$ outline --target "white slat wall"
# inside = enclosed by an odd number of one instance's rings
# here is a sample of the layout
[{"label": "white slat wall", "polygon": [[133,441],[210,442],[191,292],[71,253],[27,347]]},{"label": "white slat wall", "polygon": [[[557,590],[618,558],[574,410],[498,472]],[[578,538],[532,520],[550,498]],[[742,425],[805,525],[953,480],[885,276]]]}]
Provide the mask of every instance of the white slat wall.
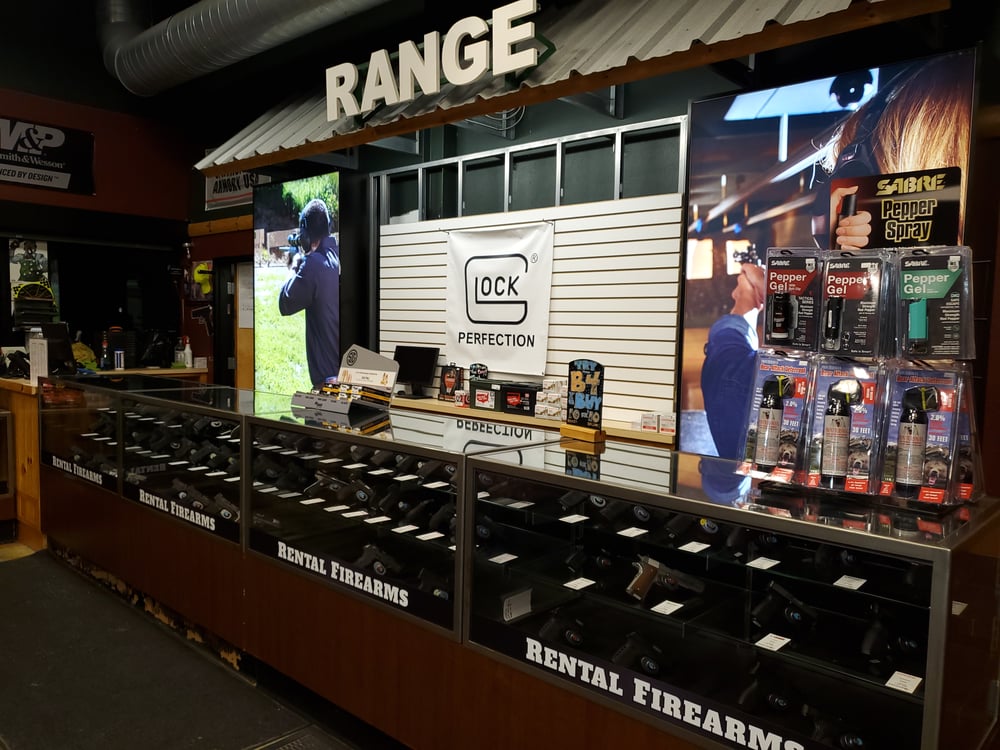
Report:
[{"label": "white slat wall", "polygon": [[[605,419],[632,422],[643,412],[675,412],[682,219],[680,193],[602,202],[415,223],[384,225],[380,228],[380,354],[391,357],[397,343],[441,347],[440,365],[448,363],[445,324],[447,231],[509,226],[548,220],[554,223],[554,255],[546,377],[566,377],[568,362],[579,357],[595,359],[605,365]],[[490,370],[493,377],[523,380],[538,379]],[[467,368],[470,362],[455,362]]]}]

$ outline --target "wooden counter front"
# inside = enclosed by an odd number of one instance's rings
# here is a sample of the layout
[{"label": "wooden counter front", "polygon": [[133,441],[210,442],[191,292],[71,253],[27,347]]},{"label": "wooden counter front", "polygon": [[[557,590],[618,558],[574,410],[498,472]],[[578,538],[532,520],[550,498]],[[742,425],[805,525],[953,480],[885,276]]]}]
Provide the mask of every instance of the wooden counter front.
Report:
[{"label": "wooden counter front", "polygon": [[36,550],[44,548],[45,540],[41,530],[40,509],[39,450],[39,421],[37,397],[37,388],[25,379],[0,378],[0,408],[10,412],[13,420],[14,464],[11,468],[10,477],[14,484],[16,503],[16,514],[18,529],[18,541]]}]

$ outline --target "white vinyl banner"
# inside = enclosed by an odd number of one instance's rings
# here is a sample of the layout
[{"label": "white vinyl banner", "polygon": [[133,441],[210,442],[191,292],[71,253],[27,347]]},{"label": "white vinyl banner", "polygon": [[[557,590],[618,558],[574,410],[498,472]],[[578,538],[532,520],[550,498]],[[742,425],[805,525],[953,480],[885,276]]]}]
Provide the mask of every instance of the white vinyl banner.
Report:
[{"label": "white vinyl banner", "polygon": [[552,267],[554,227],[551,222],[509,227],[451,231],[448,235],[447,322],[447,356],[450,361],[465,363],[484,363],[491,371],[541,376],[545,373]]}]

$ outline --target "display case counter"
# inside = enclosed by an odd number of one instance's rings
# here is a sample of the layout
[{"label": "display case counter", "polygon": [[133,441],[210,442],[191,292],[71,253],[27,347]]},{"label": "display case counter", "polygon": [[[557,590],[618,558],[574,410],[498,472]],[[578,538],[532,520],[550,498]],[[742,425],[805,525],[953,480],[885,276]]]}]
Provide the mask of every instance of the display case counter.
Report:
[{"label": "display case counter", "polygon": [[439,628],[458,638],[458,598],[463,540],[458,532],[462,519],[460,492],[465,455],[558,439],[556,432],[499,425],[480,419],[369,410],[348,417],[298,408],[276,421],[275,414],[248,419],[250,495],[248,549],[374,605]]},{"label": "display case counter", "polygon": [[254,409],[254,400],[233,389],[153,376],[126,375],[47,379],[40,382],[40,409],[43,504],[42,529],[54,545],[109,574],[178,615],[237,645],[243,640],[243,578],[240,521],[240,436],[243,414]]},{"label": "display case counter", "polygon": [[614,442],[599,447],[566,442],[468,458],[466,496],[471,504],[465,532],[470,540],[466,637],[471,645],[532,673],[710,746],[791,748],[892,748],[898,750],[978,747],[995,723],[1000,658],[991,637],[997,618],[998,543],[997,502],[989,500],[949,512],[873,505],[815,492],[804,496],[785,487],[761,485],[738,472],[736,463]]}]

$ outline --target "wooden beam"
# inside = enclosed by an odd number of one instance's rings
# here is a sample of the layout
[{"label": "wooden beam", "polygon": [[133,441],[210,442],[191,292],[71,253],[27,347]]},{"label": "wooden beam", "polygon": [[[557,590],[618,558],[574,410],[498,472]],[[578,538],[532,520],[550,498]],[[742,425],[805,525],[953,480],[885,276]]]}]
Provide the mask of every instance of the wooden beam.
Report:
[{"label": "wooden beam", "polygon": [[401,135],[518,106],[536,104],[629,82],[709,65],[718,62],[945,10],[950,7],[950,0],[884,0],[876,3],[854,2],[846,10],[789,25],[772,24],[757,33],[710,45],[696,44],[688,50],[649,60],[631,62],[619,67],[584,76],[577,75],[543,86],[523,86],[517,91],[484,100],[479,98],[466,104],[359,130],[351,133],[205,168],[201,171],[207,176],[258,168],[365,144],[387,137]]},{"label": "wooden beam", "polygon": [[253,218],[250,214],[236,217],[218,219],[188,224],[188,236],[192,237],[247,230],[253,230]]}]

